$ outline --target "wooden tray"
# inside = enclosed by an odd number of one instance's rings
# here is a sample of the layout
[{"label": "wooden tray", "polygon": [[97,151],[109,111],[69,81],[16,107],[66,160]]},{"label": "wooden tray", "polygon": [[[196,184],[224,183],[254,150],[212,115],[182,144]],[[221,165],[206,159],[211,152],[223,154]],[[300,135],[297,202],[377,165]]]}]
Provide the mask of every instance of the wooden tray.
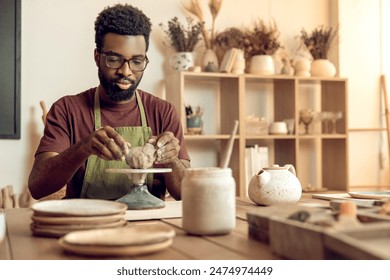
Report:
[{"label": "wooden tray", "polygon": [[379,259],[390,260],[390,223],[375,223],[362,227],[349,230],[340,231],[330,230],[326,230],[324,237],[324,245],[326,249],[331,251],[346,259],[363,260]]}]

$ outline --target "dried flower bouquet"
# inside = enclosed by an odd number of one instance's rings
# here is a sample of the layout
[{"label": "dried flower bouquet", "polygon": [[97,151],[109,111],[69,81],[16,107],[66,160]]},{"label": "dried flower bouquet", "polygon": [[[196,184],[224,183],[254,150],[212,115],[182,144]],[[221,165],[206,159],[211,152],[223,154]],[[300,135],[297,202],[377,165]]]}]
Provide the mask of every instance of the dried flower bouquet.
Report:
[{"label": "dried flower bouquet", "polygon": [[337,29],[330,27],[320,26],[316,28],[309,34],[303,29],[301,30],[301,34],[300,38],[305,46],[311,54],[314,59],[328,59],[328,53],[337,35]]},{"label": "dried flower bouquet", "polygon": [[187,16],[187,25],[186,27],[180,23],[177,17],[173,17],[168,23],[168,29],[160,22],[160,26],[163,30],[167,36],[170,42],[172,47],[178,52],[192,52],[195,48],[198,43],[201,39],[201,33],[203,29],[203,23],[199,22],[195,23],[194,20]]},{"label": "dried flower bouquet", "polygon": [[254,28],[247,28],[245,32],[244,47],[246,59],[250,59],[253,55],[271,55],[275,54],[278,49],[281,48],[281,44],[279,40],[280,33],[276,24],[274,20],[269,23],[271,24],[266,24],[263,20],[259,19],[254,25]]}]

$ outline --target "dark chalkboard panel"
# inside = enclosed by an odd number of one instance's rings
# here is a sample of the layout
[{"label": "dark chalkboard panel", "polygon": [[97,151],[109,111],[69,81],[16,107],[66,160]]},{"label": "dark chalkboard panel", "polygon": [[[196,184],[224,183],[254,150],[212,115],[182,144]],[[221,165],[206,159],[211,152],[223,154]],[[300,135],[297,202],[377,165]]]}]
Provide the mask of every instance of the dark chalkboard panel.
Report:
[{"label": "dark chalkboard panel", "polygon": [[20,42],[21,36],[21,0],[0,0],[0,138],[5,139],[20,139],[20,62],[21,46]]}]

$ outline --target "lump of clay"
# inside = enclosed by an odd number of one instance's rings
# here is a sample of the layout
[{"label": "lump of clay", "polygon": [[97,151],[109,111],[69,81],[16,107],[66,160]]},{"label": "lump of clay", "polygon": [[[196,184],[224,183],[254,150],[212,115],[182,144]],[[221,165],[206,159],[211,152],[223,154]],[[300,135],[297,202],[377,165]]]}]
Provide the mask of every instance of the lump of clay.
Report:
[{"label": "lump of clay", "polygon": [[145,169],[151,167],[156,158],[156,151],[155,146],[149,143],[147,143],[143,146],[135,147],[131,147],[128,152],[125,156],[126,163],[132,168],[135,169]]}]

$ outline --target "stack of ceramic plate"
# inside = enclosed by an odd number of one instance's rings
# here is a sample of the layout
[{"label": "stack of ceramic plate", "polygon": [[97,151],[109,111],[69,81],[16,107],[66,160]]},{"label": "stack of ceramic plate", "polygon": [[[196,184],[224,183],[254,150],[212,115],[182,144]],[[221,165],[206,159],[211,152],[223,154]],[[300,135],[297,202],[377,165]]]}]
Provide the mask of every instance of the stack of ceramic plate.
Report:
[{"label": "stack of ceramic plate", "polygon": [[88,199],[65,199],[61,200],[50,200],[35,203],[32,207],[33,213],[32,217],[31,230],[33,234],[39,236],[60,237],[70,232],[84,230],[102,228],[110,228],[123,227],[126,223],[125,214],[127,209],[127,205],[117,202],[104,200]]},{"label": "stack of ceramic plate", "polygon": [[143,224],[111,229],[98,229],[73,232],[67,234],[59,239],[59,244],[65,251],[77,254],[91,256],[130,256],[148,254],[160,251],[170,246],[176,233],[173,228],[167,225],[159,223],[153,224]]}]

